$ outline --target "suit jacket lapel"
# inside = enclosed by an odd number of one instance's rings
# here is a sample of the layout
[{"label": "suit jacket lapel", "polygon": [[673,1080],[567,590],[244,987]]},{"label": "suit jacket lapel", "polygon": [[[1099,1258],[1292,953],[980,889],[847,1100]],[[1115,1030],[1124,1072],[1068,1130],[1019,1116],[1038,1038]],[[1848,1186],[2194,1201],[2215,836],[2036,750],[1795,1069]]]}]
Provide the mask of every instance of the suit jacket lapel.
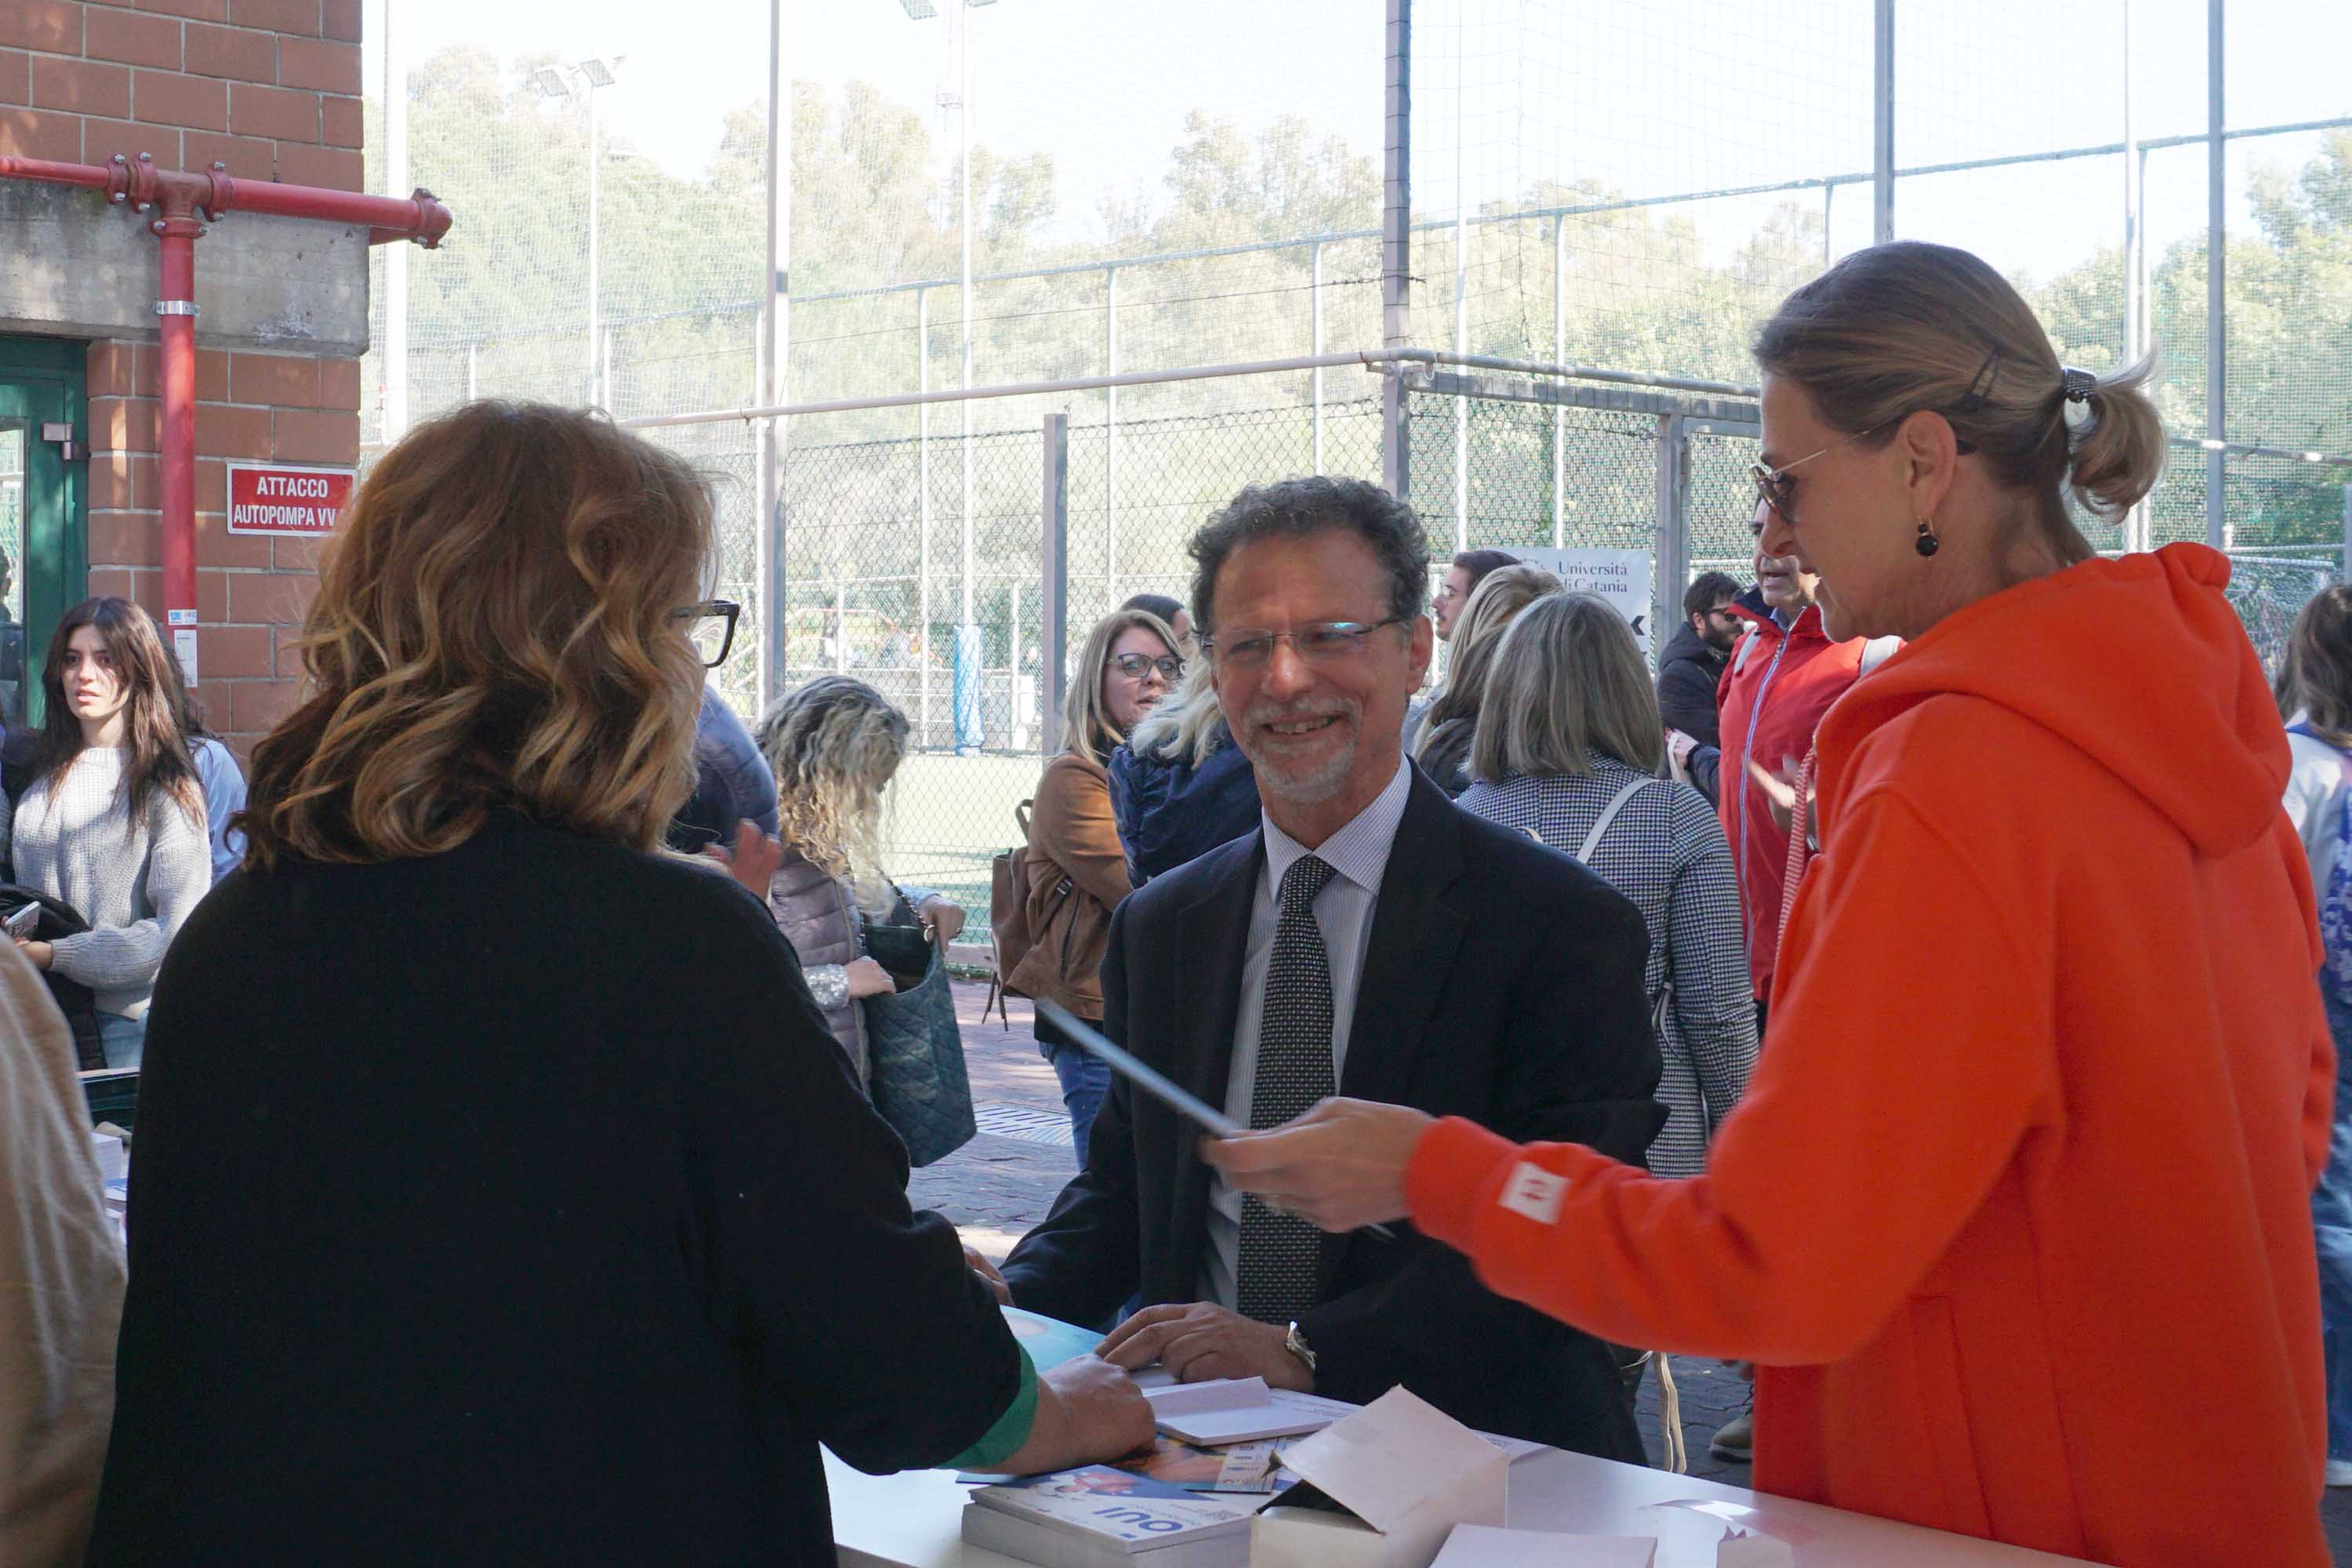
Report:
[{"label": "suit jacket lapel", "polygon": [[1350,1098],[1396,1101],[1406,1088],[1407,1072],[1435,1012],[1445,977],[1468,923],[1467,915],[1446,898],[1462,869],[1458,808],[1416,768],[1405,810],[1382,878],[1356,998],[1340,1092]]},{"label": "suit jacket lapel", "polygon": [[[1184,1056],[1166,1069],[1200,1100],[1221,1109],[1226,1100],[1242,977],[1255,896],[1265,858],[1262,831],[1249,836],[1246,852],[1236,854],[1221,877],[1177,915],[1176,966],[1173,978],[1181,1021],[1175,1037],[1183,1045]],[[1176,1152],[1171,1258],[1176,1300],[1190,1300],[1202,1267],[1211,1174],[1188,1128]]]},{"label": "suit jacket lapel", "polygon": [[[1468,915],[1448,898],[1462,868],[1458,808],[1415,766],[1410,794],[1383,876],[1366,948],[1339,1089],[1345,1097],[1393,1103],[1405,1100],[1411,1064],[1425,1042],[1456,952],[1468,928]],[[1327,1294],[1352,1237],[1326,1236],[1318,1256],[1319,1293]]]}]

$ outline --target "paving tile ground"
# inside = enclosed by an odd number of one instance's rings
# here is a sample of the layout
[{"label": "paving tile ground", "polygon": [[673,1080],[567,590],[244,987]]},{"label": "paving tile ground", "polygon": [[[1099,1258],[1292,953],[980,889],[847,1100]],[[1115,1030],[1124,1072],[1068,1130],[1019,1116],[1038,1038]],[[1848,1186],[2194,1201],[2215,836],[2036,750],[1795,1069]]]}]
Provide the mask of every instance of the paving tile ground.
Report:
[{"label": "paving tile ground", "polygon": [[[908,1194],[917,1206],[937,1210],[957,1226],[970,1246],[998,1260],[1046,1211],[1076,1166],[1071,1147],[983,1132],[953,1155],[913,1174]],[[1014,998],[1005,1009],[1008,1025],[992,1010],[981,1020],[986,985],[958,982],[955,988],[974,1099],[979,1105],[1058,1111],[1062,1103],[1053,1069],[1038,1053],[1032,1029],[1034,1018],[1027,1004]],[[1720,1363],[1676,1356],[1673,1362],[1692,1475],[1741,1488],[1749,1482],[1748,1466],[1717,1460],[1707,1450],[1713,1430],[1747,1407],[1749,1386]],[[2336,1563],[2352,1568],[2352,1488],[2328,1492],[2322,1514]],[[1652,1464],[1663,1458],[1657,1379],[1645,1376],[1637,1402],[1638,1416]]]}]

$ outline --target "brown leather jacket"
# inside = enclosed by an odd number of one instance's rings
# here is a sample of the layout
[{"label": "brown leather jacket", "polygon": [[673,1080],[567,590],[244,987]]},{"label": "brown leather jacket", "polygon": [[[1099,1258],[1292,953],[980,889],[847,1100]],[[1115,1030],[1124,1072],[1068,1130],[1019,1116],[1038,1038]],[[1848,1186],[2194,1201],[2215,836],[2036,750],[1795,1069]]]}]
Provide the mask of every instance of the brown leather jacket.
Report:
[{"label": "brown leather jacket", "polygon": [[1118,836],[1105,767],[1076,753],[1064,752],[1047,763],[1032,805],[1026,866],[1029,887],[1027,925],[1035,937],[1029,952],[1008,978],[1008,986],[1018,994],[1055,1001],[1082,1017],[1097,1021],[1105,1011],[1098,973],[1106,949],[1111,910],[1130,890],[1123,850]]}]

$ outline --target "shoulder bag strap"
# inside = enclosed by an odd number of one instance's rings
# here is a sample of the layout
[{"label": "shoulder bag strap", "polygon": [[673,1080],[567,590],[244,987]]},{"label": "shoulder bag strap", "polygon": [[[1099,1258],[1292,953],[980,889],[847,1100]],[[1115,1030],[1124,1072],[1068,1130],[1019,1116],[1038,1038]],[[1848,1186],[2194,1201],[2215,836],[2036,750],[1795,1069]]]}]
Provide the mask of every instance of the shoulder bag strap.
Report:
[{"label": "shoulder bag strap", "polygon": [[[1607,831],[1623,807],[1648,784],[1660,781],[1642,777],[1622,787],[1609,803],[1580,847],[1577,858],[1588,866]],[[1657,994],[1650,998],[1654,1032],[1663,1038],[1666,1015],[1672,1004],[1674,989],[1670,977]]]},{"label": "shoulder bag strap", "polygon": [[1608,804],[1583,842],[1578,853],[1579,859],[1589,864],[1607,831],[1624,805],[1646,785],[1655,781],[1644,778],[1636,780],[1623,786]]}]

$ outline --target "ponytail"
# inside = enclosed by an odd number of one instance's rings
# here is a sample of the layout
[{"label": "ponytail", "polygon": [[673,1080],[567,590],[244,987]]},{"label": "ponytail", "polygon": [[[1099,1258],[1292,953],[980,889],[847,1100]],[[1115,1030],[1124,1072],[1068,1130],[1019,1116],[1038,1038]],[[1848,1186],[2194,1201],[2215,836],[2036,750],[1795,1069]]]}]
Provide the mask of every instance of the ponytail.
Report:
[{"label": "ponytail", "polygon": [[2151,493],[2163,469],[2166,446],[2161,418],[2145,388],[2156,367],[2152,352],[2135,363],[2093,379],[2086,400],[2090,418],[2074,428],[2068,464],[2068,486],[2084,507],[2104,519],[2116,518]]}]

